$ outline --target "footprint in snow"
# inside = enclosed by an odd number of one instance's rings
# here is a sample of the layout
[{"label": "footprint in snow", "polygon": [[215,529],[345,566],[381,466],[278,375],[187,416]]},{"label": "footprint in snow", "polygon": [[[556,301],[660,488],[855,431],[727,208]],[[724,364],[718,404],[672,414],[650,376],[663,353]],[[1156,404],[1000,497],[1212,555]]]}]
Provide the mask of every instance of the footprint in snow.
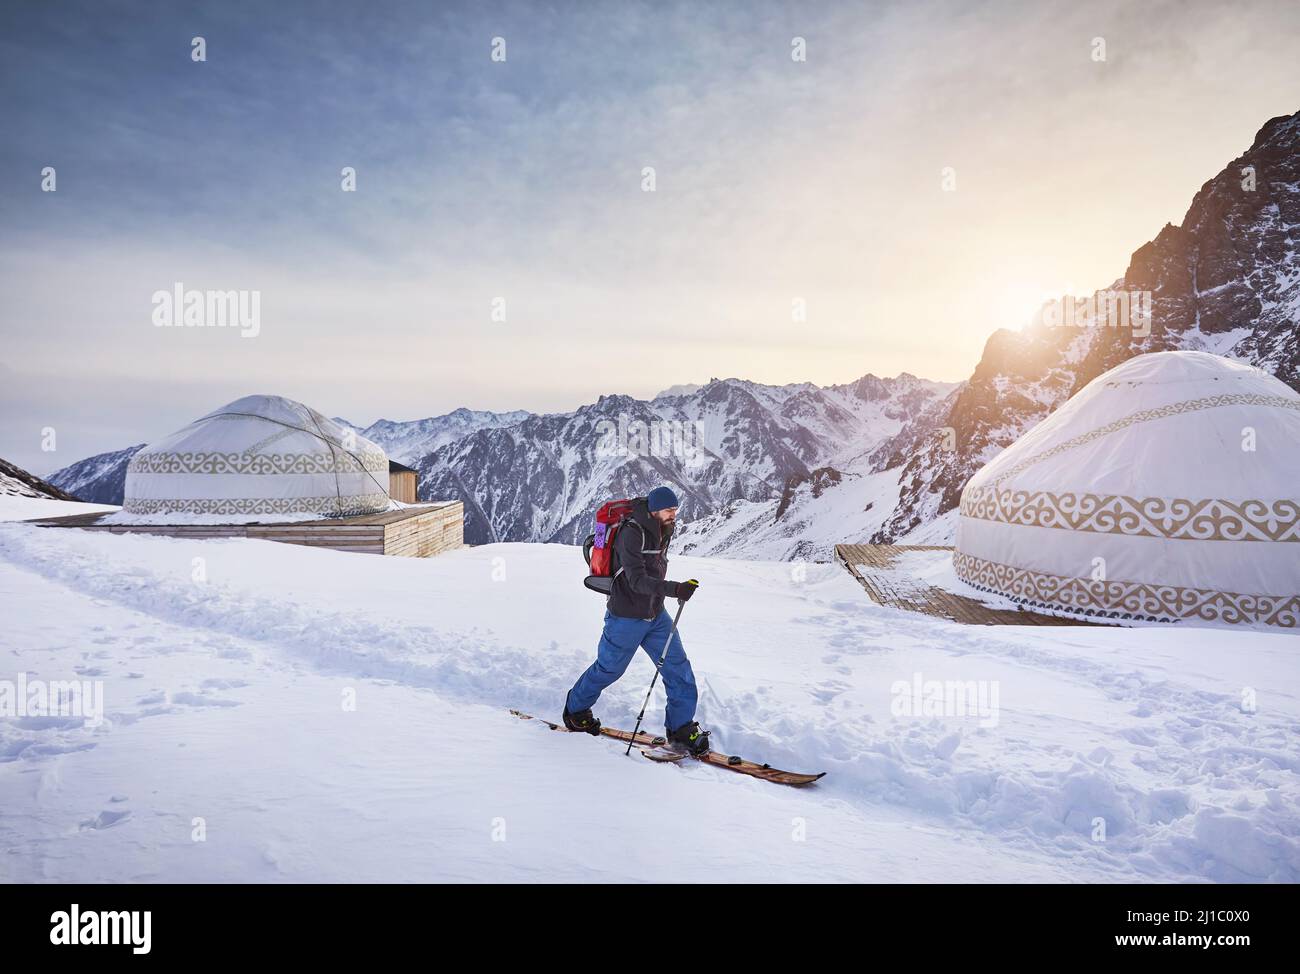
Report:
[{"label": "footprint in snow", "polygon": [[68,754],[93,749],[98,746],[94,743],[87,742],[76,744],[35,744],[26,751],[28,755],[55,755]]},{"label": "footprint in snow", "polygon": [[31,739],[18,739],[6,743],[0,744],[0,763],[4,763],[16,760],[24,751],[35,744],[35,741]]},{"label": "footprint in snow", "polygon": [[173,713],[173,708],[164,704],[152,706],[147,706],[135,713],[112,713],[111,718],[115,725],[127,726],[135,723],[143,718]]},{"label": "footprint in snow", "polygon": [[819,703],[823,705],[828,705],[838,696],[850,687],[848,684],[831,681],[822,684],[812,690],[812,694]]},{"label": "footprint in snow", "polygon": [[82,821],[78,827],[82,830],[102,830],[114,827],[124,822],[130,818],[132,813],[128,811],[115,812],[109,811],[101,811],[95,818]]},{"label": "footprint in snow", "polygon": [[82,728],[86,723],[86,718],[75,716],[33,716],[14,719],[14,725],[26,730],[68,730]]},{"label": "footprint in snow", "polygon": [[172,703],[198,707],[235,707],[240,706],[240,702],[212,697],[186,691],[173,695]]}]

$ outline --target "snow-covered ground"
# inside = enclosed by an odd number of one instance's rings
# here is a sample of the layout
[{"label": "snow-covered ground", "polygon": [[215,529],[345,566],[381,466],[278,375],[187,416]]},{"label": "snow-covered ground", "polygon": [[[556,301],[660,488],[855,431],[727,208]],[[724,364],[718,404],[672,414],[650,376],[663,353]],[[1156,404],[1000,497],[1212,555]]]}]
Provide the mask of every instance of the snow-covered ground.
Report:
[{"label": "snow-covered ground", "polygon": [[68,516],[101,512],[116,512],[120,510],[118,506],[62,501],[46,497],[37,497],[0,495],[0,520],[30,520],[40,518]]},{"label": "snow-covered ground", "polygon": [[[1182,628],[971,628],[875,606],[839,566],[676,557],[670,574],[703,581],[681,622],[701,690],[700,717],[723,749],[792,770],[830,772],[813,788],[788,789],[696,763],[656,765],[605,740],[554,733],[506,714],[511,706],[555,719],[566,689],[591,659],[604,606],[583,587],[578,549],[560,545],[494,544],[422,560],[368,556],[251,540],[195,541],[0,524],[1,682],[40,679],[102,680],[106,719],[92,727],[64,717],[0,717],[0,880],[9,881],[1144,881],[1292,881],[1300,880],[1300,641],[1295,635]],[[986,708],[971,716],[902,714],[900,690],[921,681],[973,681]],[[631,727],[653,670],[641,656],[596,707],[608,725]]]}]

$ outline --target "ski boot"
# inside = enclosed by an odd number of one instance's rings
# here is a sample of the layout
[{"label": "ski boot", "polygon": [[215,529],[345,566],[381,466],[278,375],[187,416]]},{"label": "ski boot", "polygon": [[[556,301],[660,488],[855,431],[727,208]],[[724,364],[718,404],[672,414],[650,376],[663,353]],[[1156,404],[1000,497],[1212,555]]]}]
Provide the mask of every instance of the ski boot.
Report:
[{"label": "ski boot", "polygon": [[670,744],[683,750],[695,757],[699,757],[710,751],[709,732],[701,729],[698,722],[692,721],[670,732],[667,736]]},{"label": "ski boot", "polygon": [[582,710],[571,714],[566,707],[562,716],[563,725],[571,732],[585,732],[598,737],[602,729],[600,721],[594,717],[590,709]]}]

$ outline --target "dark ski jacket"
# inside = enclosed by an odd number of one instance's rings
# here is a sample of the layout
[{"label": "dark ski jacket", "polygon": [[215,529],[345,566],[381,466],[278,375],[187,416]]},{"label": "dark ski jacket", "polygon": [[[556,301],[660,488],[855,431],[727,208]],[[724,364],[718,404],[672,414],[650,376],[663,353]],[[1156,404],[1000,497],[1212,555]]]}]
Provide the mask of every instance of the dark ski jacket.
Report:
[{"label": "dark ski jacket", "polygon": [[666,580],[667,559],[666,554],[672,533],[672,527],[661,529],[660,522],[651,516],[645,498],[637,501],[632,513],[615,534],[611,565],[613,580],[607,603],[609,610],[616,616],[646,620],[656,618],[662,610],[665,598],[675,592],[677,583]]}]

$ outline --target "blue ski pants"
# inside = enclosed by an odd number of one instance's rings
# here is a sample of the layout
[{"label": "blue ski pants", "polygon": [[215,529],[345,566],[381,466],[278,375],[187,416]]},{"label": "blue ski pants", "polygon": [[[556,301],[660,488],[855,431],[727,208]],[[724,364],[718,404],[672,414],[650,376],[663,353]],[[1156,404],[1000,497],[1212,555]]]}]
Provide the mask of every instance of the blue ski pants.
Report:
[{"label": "blue ski pants", "polygon": [[[654,620],[646,620],[616,616],[607,610],[596,661],[582,674],[565,699],[570,713],[592,708],[602,691],[622,676],[638,648],[643,649],[653,662],[657,663],[672,627],[672,617],[665,608]],[[679,632],[674,634],[660,674],[667,694],[666,727],[670,732],[693,720],[697,703],[697,689],[691,665],[686,656]]]}]

